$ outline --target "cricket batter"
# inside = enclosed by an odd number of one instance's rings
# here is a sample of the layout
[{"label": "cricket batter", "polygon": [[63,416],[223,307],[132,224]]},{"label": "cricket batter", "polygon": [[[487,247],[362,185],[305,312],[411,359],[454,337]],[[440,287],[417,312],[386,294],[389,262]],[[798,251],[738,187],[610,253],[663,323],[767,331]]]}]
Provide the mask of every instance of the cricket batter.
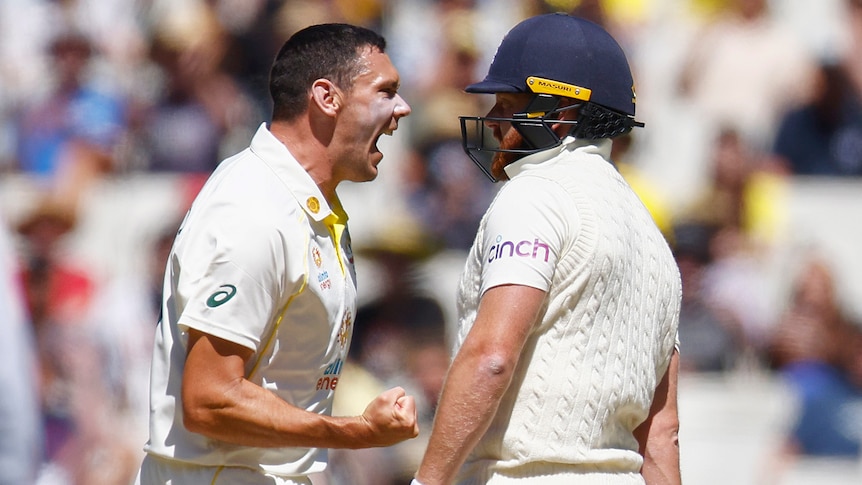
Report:
[{"label": "cricket batter", "polygon": [[[486,117],[462,117],[465,150],[493,180],[506,180],[482,220],[462,276],[458,293],[459,325],[456,354],[448,373],[425,454],[413,485],[469,484],[602,485],[680,484],[677,393],[677,327],[681,293],[680,277],[671,250],[647,211],[609,159],[612,139],[642,124],[635,121],[635,93],[632,75],[621,47],[603,28],[585,20],[560,13],[532,17],[515,26],[502,40],[485,80],[467,87],[467,92],[494,94],[496,103]],[[485,145],[487,129],[499,143],[499,147]]]}]

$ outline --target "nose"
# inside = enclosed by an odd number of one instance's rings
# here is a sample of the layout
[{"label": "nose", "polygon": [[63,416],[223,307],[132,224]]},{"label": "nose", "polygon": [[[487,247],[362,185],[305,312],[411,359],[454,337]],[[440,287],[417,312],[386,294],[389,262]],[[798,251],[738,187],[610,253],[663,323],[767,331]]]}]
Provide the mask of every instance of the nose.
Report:
[{"label": "nose", "polygon": [[500,110],[496,104],[487,112],[486,117],[483,122],[487,127],[492,128],[500,128],[500,121],[493,119],[488,118],[496,118],[500,117]]},{"label": "nose", "polygon": [[396,94],[397,99],[394,112],[395,118],[398,119],[408,116],[412,111],[412,110],[408,103],[402,98],[400,94]]}]

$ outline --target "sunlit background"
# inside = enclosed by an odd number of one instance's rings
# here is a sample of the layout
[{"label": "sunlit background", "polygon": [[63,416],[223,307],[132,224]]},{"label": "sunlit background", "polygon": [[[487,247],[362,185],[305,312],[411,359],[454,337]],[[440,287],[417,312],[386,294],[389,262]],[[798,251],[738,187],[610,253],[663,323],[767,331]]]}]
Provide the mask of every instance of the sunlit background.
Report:
[{"label": "sunlit background", "polygon": [[[165,258],[176,226],[206,177],[222,158],[244,148],[269,113],[267,73],[276,50],[291,33],[312,23],[335,21],[361,24],[383,33],[413,114],[379,144],[385,155],[377,182],[343,185],[339,191],[350,214],[361,304],[350,356],[336,394],[338,413],[357,413],[384,386],[402,385],[418,398],[422,422],[421,437],[393,448],[332,453],[330,471],[315,483],[336,485],[406,485],[421,456],[448,359],[457,279],[480,217],[498,187],[487,181],[461,150],[457,115],[483,115],[490,99],[463,93],[463,86],[482,78],[502,36],[521,19],[540,12],[569,11],[603,24],[624,46],[636,79],[637,116],[647,127],[615,142],[615,162],[645,202],[676,253],[685,284],[680,334],[683,369],[680,383],[681,449],[684,484],[702,485],[862,484],[862,113],[862,0],[294,0],[1,0],[0,5],[0,340],[0,484],[77,485],[128,485],[134,478],[146,438],[148,370]],[[536,52],[556,56],[565,63],[566,52]]]}]

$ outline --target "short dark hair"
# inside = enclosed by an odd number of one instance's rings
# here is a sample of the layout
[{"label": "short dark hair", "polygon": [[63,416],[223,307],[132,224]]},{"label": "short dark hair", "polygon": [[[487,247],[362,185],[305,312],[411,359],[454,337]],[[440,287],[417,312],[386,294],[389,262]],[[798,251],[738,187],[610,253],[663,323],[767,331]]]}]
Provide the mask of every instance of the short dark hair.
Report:
[{"label": "short dark hair", "polygon": [[273,119],[290,120],[306,110],[308,101],[307,94],[314,80],[324,78],[330,80],[342,89],[349,90],[364,67],[359,60],[365,49],[376,49],[384,53],[386,44],[385,39],[377,33],[366,28],[347,24],[330,23],[310,26],[295,33],[287,40],[278,53],[271,68],[269,87],[273,103]]}]

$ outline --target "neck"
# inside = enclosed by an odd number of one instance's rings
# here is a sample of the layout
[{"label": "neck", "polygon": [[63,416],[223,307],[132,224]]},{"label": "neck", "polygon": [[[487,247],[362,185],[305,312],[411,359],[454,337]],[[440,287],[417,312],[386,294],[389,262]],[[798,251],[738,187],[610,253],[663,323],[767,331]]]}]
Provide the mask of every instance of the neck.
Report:
[{"label": "neck", "polygon": [[290,153],[310,176],[329,203],[334,202],[336,195],[335,190],[339,181],[334,177],[333,165],[327,149],[327,144],[322,141],[320,136],[307,122],[306,118],[301,116],[294,120],[288,121],[273,121],[270,126],[270,132],[287,148]]}]

